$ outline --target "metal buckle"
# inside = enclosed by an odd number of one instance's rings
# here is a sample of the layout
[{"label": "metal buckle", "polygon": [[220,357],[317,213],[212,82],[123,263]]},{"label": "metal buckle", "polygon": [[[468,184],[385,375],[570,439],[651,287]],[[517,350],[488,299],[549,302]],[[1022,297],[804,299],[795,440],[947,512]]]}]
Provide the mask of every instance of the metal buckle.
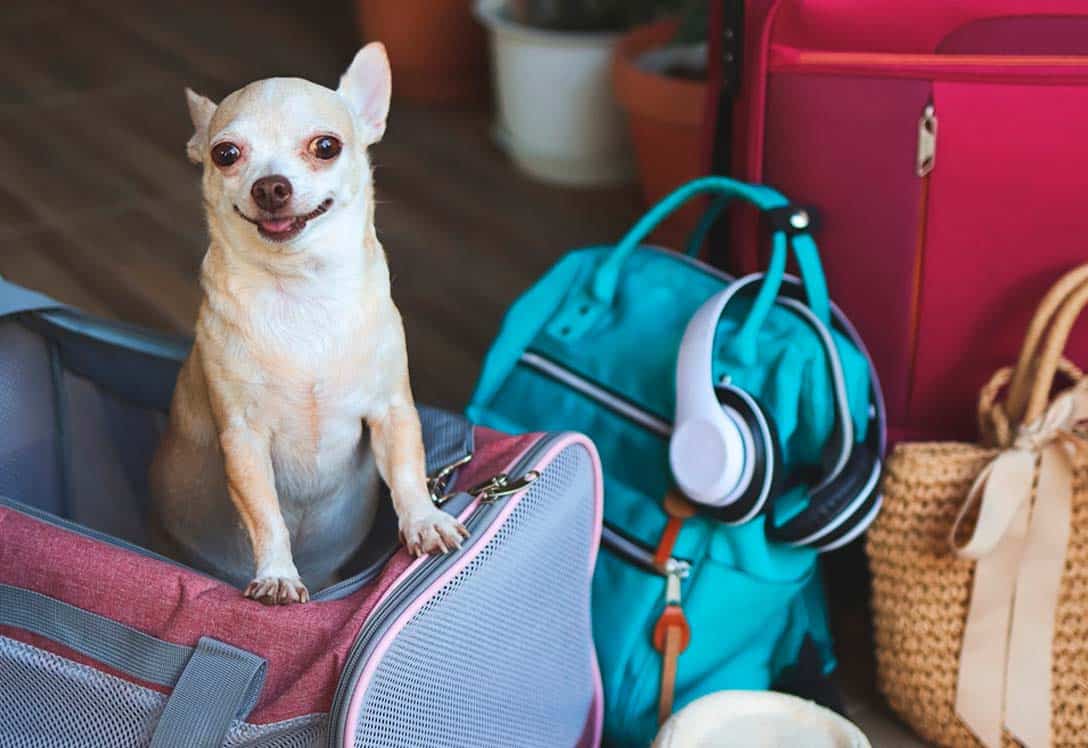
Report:
[{"label": "metal buckle", "polygon": [[432,502],[437,506],[441,506],[452,497],[455,493],[447,493],[448,483],[454,472],[459,468],[470,462],[473,458],[473,454],[469,453],[440,469],[436,474],[427,478],[427,486]]},{"label": "metal buckle", "polygon": [[520,492],[539,477],[539,472],[534,470],[527,472],[520,477],[511,479],[506,473],[501,473],[466,491],[483,503],[492,503],[500,498]]}]

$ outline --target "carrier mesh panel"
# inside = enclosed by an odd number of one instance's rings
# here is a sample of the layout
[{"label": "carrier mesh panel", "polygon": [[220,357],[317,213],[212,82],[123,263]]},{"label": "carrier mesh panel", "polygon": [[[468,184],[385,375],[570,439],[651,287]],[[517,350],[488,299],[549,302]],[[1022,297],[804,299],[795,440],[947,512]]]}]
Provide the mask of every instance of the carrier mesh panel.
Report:
[{"label": "carrier mesh panel", "polygon": [[[9,748],[124,748],[148,745],[167,696],[158,692],[144,688],[78,663],[6,637],[0,637],[0,747]],[[307,748],[321,744],[325,735],[326,719],[324,715],[313,715],[266,726],[234,722],[224,744],[230,748]]]},{"label": "carrier mesh panel", "polygon": [[415,614],[384,656],[365,697],[355,740],[356,748],[502,746],[573,746],[582,733],[593,697],[592,648],[588,606],[589,576],[588,559],[594,510],[592,462],[586,450],[577,446],[565,449],[534,484],[502,528],[475,559]]}]

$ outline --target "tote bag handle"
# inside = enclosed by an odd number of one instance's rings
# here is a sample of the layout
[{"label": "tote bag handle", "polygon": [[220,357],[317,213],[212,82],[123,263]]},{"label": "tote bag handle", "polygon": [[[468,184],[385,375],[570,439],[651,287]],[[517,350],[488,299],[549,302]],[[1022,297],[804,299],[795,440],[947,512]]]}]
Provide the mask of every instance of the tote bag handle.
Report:
[{"label": "tote bag handle", "polygon": [[[1055,377],[1059,371],[1074,379],[1081,377],[1080,370],[1062,356],[1072,329],[1088,302],[1088,263],[1077,267],[1063,275],[1051,288],[1040,303],[1031,321],[1015,367],[999,371],[982,392],[980,399],[979,426],[985,441],[1003,446],[1014,434],[1017,425],[1032,421],[1040,415],[1048,404]],[[1008,381],[1008,392],[1004,403],[995,403],[996,393]]]}]

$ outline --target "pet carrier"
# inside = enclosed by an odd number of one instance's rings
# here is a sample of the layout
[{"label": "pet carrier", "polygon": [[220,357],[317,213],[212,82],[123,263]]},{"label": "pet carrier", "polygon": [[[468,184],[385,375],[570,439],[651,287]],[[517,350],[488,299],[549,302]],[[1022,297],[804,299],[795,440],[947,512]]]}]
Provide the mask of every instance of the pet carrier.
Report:
[{"label": "pet carrier", "polygon": [[460,551],[416,560],[399,547],[389,501],[341,582],[316,592],[308,604],[269,608],[244,598],[240,590],[146,549],[147,471],[187,342],[91,318],[0,279],[0,746],[277,746],[594,746],[600,741],[601,691],[590,626],[589,588],[601,523],[601,477],[595,449],[585,437],[570,432],[513,436],[471,427],[456,416],[421,408],[433,490],[472,532]]}]

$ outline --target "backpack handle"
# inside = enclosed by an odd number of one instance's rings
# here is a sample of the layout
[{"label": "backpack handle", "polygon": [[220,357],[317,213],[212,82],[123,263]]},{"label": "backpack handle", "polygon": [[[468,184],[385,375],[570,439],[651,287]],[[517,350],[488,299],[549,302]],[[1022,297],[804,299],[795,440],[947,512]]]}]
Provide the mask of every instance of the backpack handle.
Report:
[{"label": "backpack handle", "polygon": [[[589,301],[606,308],[613,304],[624,264],[640,243],[664,220],[696,196],[709,193],[719,195],[710,210],[715,217],[728,199],[741,199],[766,212],[791,209],[787,198],[770,187],[744,183],[721,176],[710,176],[694,180],[678,188],[655,205],[632,227],[599,266],[591,279]],[[809,306],[817,318],[826,325],[830,323],[830,305],[825,278],[815,242],[803,229],[789,237],[785,228],[780,226],[773,231],[771,260],[754,305],[737,338],[740,355],[744,360],[754,355],[755,333],[761,326],[779,291],[785,271],[788,252],[792,249],[800,267]]]},{"label": "backpack handle", "polygon": [[710,176],[697,179],[682,185],[661,200],[642,216],[617,244],[610,254],[598,269],[593,279],[592,294],[595,299],[606,304],[612,303],[623,266],[639,244],[663,221],[696,196],[708,193],[720,195],[725,198],[741,199],[765,211],[788,206],[790,202],[777,191],[765,186],[742,183],[725,177]]}]

